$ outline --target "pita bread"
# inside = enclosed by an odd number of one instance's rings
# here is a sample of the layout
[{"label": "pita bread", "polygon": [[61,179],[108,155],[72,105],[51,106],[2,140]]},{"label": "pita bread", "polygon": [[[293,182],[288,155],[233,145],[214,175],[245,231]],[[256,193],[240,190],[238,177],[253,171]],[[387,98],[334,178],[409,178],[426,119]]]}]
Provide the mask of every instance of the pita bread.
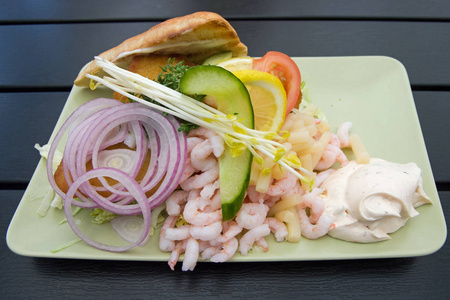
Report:
[{"label": "pita bread", "polygon": [[[240,40],[236,32],[230,24],[223,18],[217,14],[209,12],[198,12],[193,14],[181,17],[170,19],[155,26],[143,33],[128,39],[121,44],[99,55],[101,57],[122,66],[126,67],[134,56],[150,53],[168,55],[185,55],[190,62],[199,64],[208,57],[214,54],[225,51],[232,51],[234,56],[243,56],[247,55],[247,47]],[[75,85],[80,86],[88,86],[90,81],[85,75],[95,73],[101,76],[100,69],[92,60],[80,73],[75,81]]]}]

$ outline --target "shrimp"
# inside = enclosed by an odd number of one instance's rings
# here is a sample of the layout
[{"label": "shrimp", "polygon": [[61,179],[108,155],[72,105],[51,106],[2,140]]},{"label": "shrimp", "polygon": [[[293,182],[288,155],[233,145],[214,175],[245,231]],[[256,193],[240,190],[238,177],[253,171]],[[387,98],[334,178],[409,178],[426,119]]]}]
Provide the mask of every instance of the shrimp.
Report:
[{"label": "shrimp", "polygon": [[328,144],[323,154],[319,161],[314,168],[315,170],[322,171],[330,168],[336,161],[336,154],[332,151],[328,149]]},{"label": "shrimp", "polygon": [[222,202],[221,204],[221,202],[220,191],[217,191],[211,199],[211,200],[208,206],[210,211],[215,211],[221,209]]},{"label": "shrimp", "polygon": [[310,192],[305,193],[302,197],[303,203],[299,204],[300,208],[304,208],[309,207],[310,209],[310,215],[309,219],[312,224],[317,223],[322,214],[325,209],[325,202],[323,198],[319,196],[324,190],[319,188],[315,188]]},{"label": "shrimp", "polygon": [[217,161],[216,160],[215,166],[210,169],[200,174],[187,178],[184,182],[180,183],[181,188],[184,190],[188,191],[192,189],[198,189],[204,187],[204,186],[217,180],[219,176],[219,169]]},{"label": "shrimp", "polygon": [[186,271],[190,270],[190,271],[194,270],[195,267],[198,260],[199,254],[199,244],[197,240],[193,238],[189,238],[187,241],[185,251],[184,258],[182,266],[182,271]]},{"label": "shrimp", "polygon": [[166,233],[167,229],[172,228],[175,224],[177,220],[177,216],[168,216],[164,222],[164,223],[161,229],[160,234],[159,244],[160,250],[167,252],[169,251],[173,251],[175,247],[175,242],[172,240],[166,238]]},{"label": "shrimp", "polygon": [[[216,239],[217,242],[224,243],[233,238],[240,233],[243,229],[243,228],[238,225],[236,221],[228,221],[224,223],[223,226],[224,231],[222,235],[218,236]],[[226,230],[225,228],[226,226]]]},{"label": "shrimp", "polygon": [[191,227],[190,225],[184,225],[176,228],[169,228],[166,230],[165,237],[167,239],[177,241],[184,240],[192,236],[191,235],[190,231]]},{"label": "shrimp", "polygon": [[340,143],[340,148],[350,147],[349,135],[349,131],[350,131],[352,126],[352,122],[347,121],[347,122],[342,123],[339,127],[337,131],[337,135],[339,139]]},{"label": "shrimp", "polygon": [[220,187],[219,180],[217,180],[212,183],[210,183],[204,186],[200,193],[200,196],[204,198],[212,198],[216,190]]},{"label": "shrimp", "polygon": [[[270,196],[272,197],[268,197],[263,203],[269,207],[269,208],[273,207],[276,203],[277,202],[281,199],[280,198],[279,196]],[[301,188],[299,193],[303,193],[303,191]]]},{"label": "shrimp", "polygon": [[327,215],[323,214],[319,219],[316,224],[312,224],[306,213],[305,209],[301,208],[297,210],[300,222],[301,231],[302,235],[309,239],[316,239],[323,236],[327,234],[329,230],[332,225],[332,219]]},{"label": "shrimp", "polygon": [[223,153],[224,149],[224,142],[222,138],[216,133],[215,132],[210,130],[203,127],[199,127],[195,129],[190,131],[188,136],[190,137],[197,136],[202,136],[210,140],[213,150],[214,156],[219,157]]},{"label": "shrimp", "polygon": [[169,259],[168,264],[172,271],[173,271],[178,260],[180,255],[185,252],[187,241],[188,240],[184,240],[177,243],[172,251]]},{"label": "shrimp", "polygon": [[187,153],[190,153],[194,147],[198,145],[199,144],[204,141],[204,140],[198,137],[188,137],[186,138],[187,144]]},{"label": "shrimp", "polygon": [[255,228],[263,223],[266,217],[269,210],[268,206],[262,203],[243,203],[242,207],[238,212],[235,218],[236,222],[241,228],[250,229]]},{"label": "shrimp", "polygon": [[268,250],[268,246],[267,242],[264,237],[261,237],[260,239],[256,241],[257,246],[258,246],[265,252],[269,251]]},{"label": "shrimp", "polygon": [[212,246],[210,245],[209,247],[205,249],[201,252],[201,256],[203,260],[209,259],[221,251],[221,247],[219,246]]},{"label": "shrimp", "polygon": [[222,223],[221,221],[217,221],[213,223],[208,225],[201,226],[197,226],[191,225],[190,228],[190,234],[193,238],[204,241],[208,241],[216,239],[220,234],[222,230]]},{"label": "shrimp", "polygon": [[268,191],[267,189],[267,194],[271,196],[281,196],[291,191],[295,188],[296,183],[298,182],[298,178],[290,172],[287,172],[287,176],[281,179],[276,181],[273,185],[269,186]]},{"label": "shrimp", "polygon": [[264,200],[266,200],[268,196],[267,194],[260,193],[256,191],[255,186],[249,186],[247,190],[247,195],[250,202],[257,203],[264,202]]},{"label": "shrimp", "polygon": [[242,255],[247,255],[249,250],[251,249],[254,243],[263,237],[269,235],[270,233],[270,229],[268,225],[267,224],[263,224],[250,230],[243,235],[239,242],[239,250]]},{"label": "shrimp", "polygon": [[348,159],[340,148],[332,144],[328,144],[326,147],[324,152],[321,158],[314,168],[316,170],[321,171],[325,170],[329,168],[337,161],[342,165],[340,166],[344,166],[348,163]]},{"label": "shrimp", "polygon": [[183,213],[184,219],[191,224],[199,226],[208,225],[218,221],[222,219],[222,214],[221,210],[217,210],[212,212],[203,212],[204,209],[209,203],[208,199],[200,198],[202,197],[198,197],[187,202]]},{"label": "shrimp", "polygon": [[266,218],[263,224],[267,224],[272,232],[273,232],[275,237],[278,242],[281,242],[286,240],[288,235],[288,231],[287,227],[283,222],[276,218],[271,217],[267,218]]},{"label": "shrimp", "polygon": [[339,148],[340,148],[341,143],[337,135],[338,134],[332,133],[330,133],[330,139],[329,144],[333,145]]},{"label": "shrimp", "polygon": [[331,151],[336,154],[336,160],[342,165],[340,166],[344,166],[349,163],[348,159],[342,150],[338,147],[330,145],[328,145],[328,146],[330,150]]},{"label": "shrimp", "polygon": [[193,166],[191,162],[191,158],[189,157],[187,157],[185,168],[183,172],[182,176],[180,180],[180,184],[187,180],[189,178],[197,171],[194,166]]},{"label": "shrimp", "polygon": [[238,248],[239,244],[238,240],[234,237],[227,241],[222,244],[221,250],[210,257],[210,261],[218,263],[227,261],[228,260],[234,255]]},{"label": "shrimp", "polygon": [[170,195],[166,201],[166,210],[169,216],[179,216],[181,213],[181,204],[183,204],[187,201],[189,193],[183,190],[178,190],[176,191],[175,191]]},{"label": "shrimp", "polygon": [[204,140],[204,141],[195,146],[192,150],[190,157],[192,166],[198,170],[202,171],[206,171],[214,167],[215,167],[216,163],[217,163],[216,158],[210,156],[213,150],[212,147],[210,140]]}]

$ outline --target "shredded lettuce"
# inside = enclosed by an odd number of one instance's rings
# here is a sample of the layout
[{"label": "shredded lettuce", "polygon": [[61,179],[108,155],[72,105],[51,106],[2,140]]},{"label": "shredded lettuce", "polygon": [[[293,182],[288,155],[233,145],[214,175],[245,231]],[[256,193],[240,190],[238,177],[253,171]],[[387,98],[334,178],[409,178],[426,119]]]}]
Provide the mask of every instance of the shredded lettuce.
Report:
[{"label": "shredded lettuce", "polygon": [[93,220],[91,222],[95,224],[103,224],[109,222],[114,218],[118,216],[117,215],[113,213],[102,209],[96,208],[90,214],[93,218]]}]

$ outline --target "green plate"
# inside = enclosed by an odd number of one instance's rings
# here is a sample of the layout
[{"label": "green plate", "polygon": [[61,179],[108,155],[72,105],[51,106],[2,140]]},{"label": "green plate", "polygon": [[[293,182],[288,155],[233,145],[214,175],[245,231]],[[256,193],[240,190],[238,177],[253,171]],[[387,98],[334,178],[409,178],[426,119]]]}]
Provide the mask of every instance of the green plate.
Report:
[{"label": "green plate", "polygon": [[[269,249],[266,253],[256,251],[246,256],[235,255],[232,261],[267,261],[320,260],[407,257],[431,254],[439,249],[445,241],[447,233],[445,221],[424,142],[407,74],[403,65],[393,58],[378,57],[367,57],[294,58],[302,73],[302,78],[308,85],[310,99],[323,110],[334,130],[344,121],[353,121],[352,131],[361,137],[372,156],[400,163],[416,162],[422,170],[425,191],[434,203],[418,208],[420,215],[412,219],[402,228],[392,235],[391,240],[370,244],[360,244],[341,241],[326,236],[314,241],[304,238],[298,243],[277,243],[271,235],[268,239]],[[45,167],[45,161],[41,159],[27,189],[10,224],[7,235],[7,243],[11,250],[21,255],[37,257],[115,260],[167,261],[170,254],[161,252],[158,247],[158,231],[146,246],[133,249],[123,253],[112,253],[95,249],[81,242],[57,253],[50,251],[76,238],[67,223],[58,225],[64,218],[63,212],[52,208],[46,217],[39,216],[36,211],[48,188],[48,183]],[[92,99],[99,97],[112,97],[112,91],[104,89],[91,90],[74,87],[71,92],[57,125],[55,131],[76,107]],[[96,229],[91,233],[102,237],[103,242],[119,243],[120,239],[107,224],[100,226],[90,225],[90,218],[87,213],[75,215],[82,228],[87,227]]]}]

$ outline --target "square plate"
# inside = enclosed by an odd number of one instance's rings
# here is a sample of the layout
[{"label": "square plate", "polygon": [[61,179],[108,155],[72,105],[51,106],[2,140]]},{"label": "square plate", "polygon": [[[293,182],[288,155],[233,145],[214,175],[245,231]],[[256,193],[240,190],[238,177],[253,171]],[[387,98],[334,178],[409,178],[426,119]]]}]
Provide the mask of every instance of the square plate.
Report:
[{"label": "square plate", "polygon": [[[327,236],[314,240],[303,239],[298,243],[277,243],[272,236],[268,236],[269,250],[265,253],[256,251],[246,256],[235,255],[232,261],[271,261],[316,260],[406,257],[430,254],[438,250],[445,241],[447,233],[445,221],[424,142],[406,70],[400,62],[388,57],[357,57],[294,58],[302,73],[302,78],[309,88],[309,96],[315,105],[324,111],[334,132],[340,122],[353,121],[352,133],[358,134],[363,140],[372,157],[377,157],[399,163],[416,162],[422,170],[425,191],[434,203],[418,208],[420,215],[412,219],[402,228],[392,235],[392,240],[369,244],[362,244],[340,241]],[[45,218],[35,213],[49,186],[45,168],[45,161],[41,159],[12,220],[7,235],[7,243],[11,250],[21,255],[39,257],[86,259],[168,261],[169,253],[162,253],[158,247],[158,232],[153,236],[145,247],[139,247],[123,253],[112,253],[95,249],[81,242],[57,253],[50,251],[76,238],[67,223],[58,225],[64,218],[63,212],[57,209],[51,209]],[[100,88],[94,91],[85,88],[73,87],[69,97],[50,140],[71,112],[83,103],[98,97],[112,97],[112,91]],[[103,242],[116,242],[120,240],[108,224],[96,226],[96,233],[106,238]],[[90,215],[86,212],[75,215],[81,225],[90,223]]]}]

